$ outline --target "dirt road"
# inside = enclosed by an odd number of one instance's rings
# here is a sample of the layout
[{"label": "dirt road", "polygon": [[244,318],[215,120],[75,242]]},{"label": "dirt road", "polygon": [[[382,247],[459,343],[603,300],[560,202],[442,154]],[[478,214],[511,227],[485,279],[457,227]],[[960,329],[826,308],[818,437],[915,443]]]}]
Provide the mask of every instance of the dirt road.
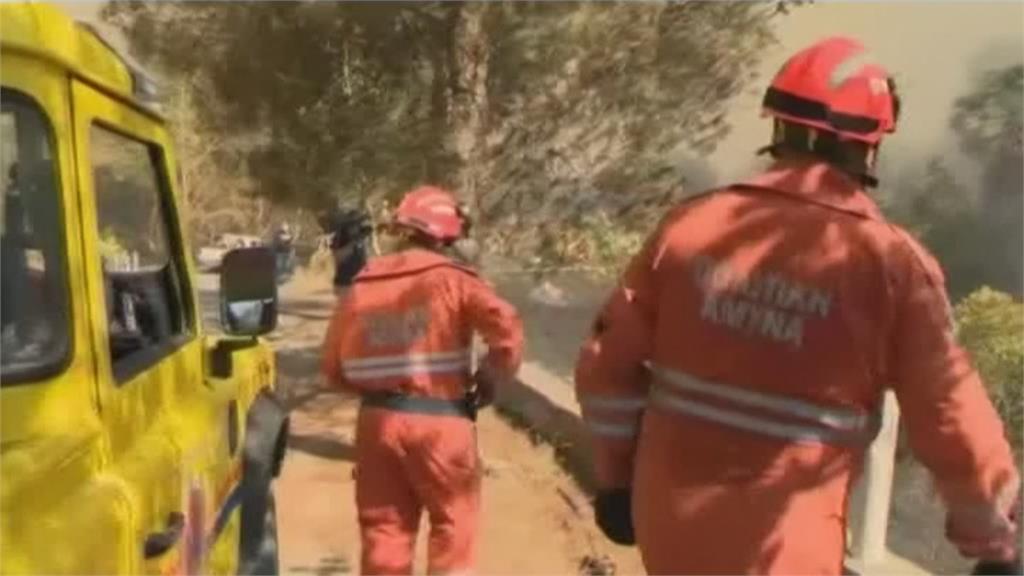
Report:
[{"label": "dirt road", "polygon": [[[292,410],[292,434],[285,466],[277,485],[279,538],[282,573],[327,575],[351,573],[358,569],[359,546],[353,501],[353,425],[356,414],[355,400],[322,387],[317,372],[319,346],[333,299],[324,282],[300,277],[282,289],[282,307],[279,328],[271,338],[278,350],[280,389]],[[643,573],[634,550],[609,544],[593,527],[590,506],[585,496],[559,468],[551,447],[533,444],[527,435],[491,412],[486,411],[479,422],[479,437],[485,470],[479,574],[535,574],[602,573],[614,568],[619,573]],[[418,572],[423,572],[423,531],[420,538]],[[613,564],[603,566],[592,561],[605,557]]]}]

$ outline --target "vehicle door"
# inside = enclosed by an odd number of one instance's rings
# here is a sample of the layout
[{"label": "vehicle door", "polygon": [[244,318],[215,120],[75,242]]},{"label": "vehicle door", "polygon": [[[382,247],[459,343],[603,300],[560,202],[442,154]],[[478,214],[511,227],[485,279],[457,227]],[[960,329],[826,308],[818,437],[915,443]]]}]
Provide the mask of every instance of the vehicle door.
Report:
[{"label": "vehicle door", "polygon": [[[0,574],[116,573],[126,570],[131,516],[127,496],[117,485],[103,481],[104,439],[92,378],[94,363],[88,326],[89,307],[85,297],[76,190],[74,178],[71,116],[66,71],[27,53],[5,50],[0,57],[0,179],[0,424]],[[20,14],[4,10],[2,22],[15,24]]]},{"label": "vehicle door", "polygon": [[190,266],[184,255],[188,253],[174,194],[175,172],[168,133],[158,118],[82,82],[73,81],[72,89],[79,188],[81,192],[89,299],[97,306],[92,331],[97,364],[97,385],[101,416],[108,433],[112,474],[131,488],[138,514],[139,571],[147,573],[233,571],[233,566],[204,566],[210,544],[216,541],[224,524],[216,521],[239,472],[231,439],[238,415],[229,390],[207,386],[204,375],[204,350]]}]

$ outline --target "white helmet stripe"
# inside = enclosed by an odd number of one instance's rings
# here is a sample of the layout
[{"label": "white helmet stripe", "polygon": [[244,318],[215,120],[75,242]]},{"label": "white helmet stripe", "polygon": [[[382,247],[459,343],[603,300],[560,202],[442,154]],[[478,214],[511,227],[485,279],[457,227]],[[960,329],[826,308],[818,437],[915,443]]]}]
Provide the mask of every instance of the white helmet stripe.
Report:
[{"label": "white helmet stripe", "polygon": [[875,63],[873,56],[869,51],[864,50],[850,55],[835,68],[830,75],[829,80],[829,84],[832,89],[838,88],[857,72],[867,65]]}]

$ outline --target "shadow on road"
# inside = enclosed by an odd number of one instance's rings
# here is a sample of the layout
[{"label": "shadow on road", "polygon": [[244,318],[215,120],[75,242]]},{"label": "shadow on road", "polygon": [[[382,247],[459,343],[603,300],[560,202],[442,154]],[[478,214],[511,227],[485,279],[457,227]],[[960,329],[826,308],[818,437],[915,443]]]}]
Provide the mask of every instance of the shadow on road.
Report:
[{"label": "shadow on road", "polygon": [[344,558],[334,556],[321,558],[317,566],[303,566],[291,567],[288,571],[289,574],[297,574],[319,576],[331,576],[352,573],[352,568],[349,562]]},{"label": "shadow on road", "polygon": [[287,299],[282,302],[281,313],[283,315],[313,320],[326,321],[330,319],[333,309],[328,301],[322,299]]},{"label": "shadow on road", "polygon": [[352,416],[340,416],[344,408],[356,404],[357,398],[325,386],[319,373],[320,345],[310,345],[305,347],[279,348],[277,355],[278,383],[278,392],[292,416],[291,434],[288,443],[289,450],[303,452],[323,459],[354,461],[354,448],[344,432],[353,428],[354,424]]},{"label": "shadow on road", "polygon": [[304,452],[322,458],[332,460],[354,461],[355,453],[354,446],[347,442],[324,435],[305,435],[293,433],[289,436],[288,445],[289,449]]}]

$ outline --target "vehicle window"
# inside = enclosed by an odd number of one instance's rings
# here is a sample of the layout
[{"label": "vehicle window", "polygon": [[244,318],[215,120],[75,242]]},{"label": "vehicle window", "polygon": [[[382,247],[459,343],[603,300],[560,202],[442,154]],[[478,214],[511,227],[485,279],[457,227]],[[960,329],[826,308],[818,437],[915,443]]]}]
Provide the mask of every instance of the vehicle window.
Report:
[{"label": "vehicle window", "polygon": [[103,270],[110,349],[115,375],[120,382],[169,354],[189,330],[181,287],[180,263],[174,255],[169,192],[162,182],[161,158],[159,149],[98,126],[93,126],[90,138],[100,251]]},{"label": "vehicle window", "polygon": [[68,294],[64,259],[61,205],[51,126],[43,111],[28,96],[4,88],[0,96],[0,164],[2,183],[0,198],[0,335],[0,384],[5,385],[36,380],[61,370],[70,352],[68,324]]}]

